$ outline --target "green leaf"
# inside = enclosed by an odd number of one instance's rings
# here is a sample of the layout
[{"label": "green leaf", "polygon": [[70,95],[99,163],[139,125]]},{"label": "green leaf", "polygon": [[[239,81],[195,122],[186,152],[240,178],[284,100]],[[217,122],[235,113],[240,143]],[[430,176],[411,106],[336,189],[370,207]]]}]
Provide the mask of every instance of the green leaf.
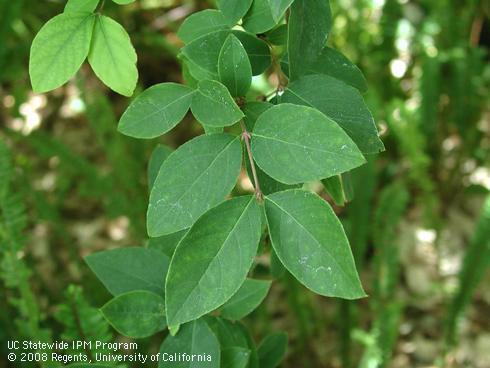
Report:
[{"label": "green leaf", "polygon": [[188,230],[183,230],[178,232],[170,234],[155,238],[149,238],[147,245],[148,248],[162,253],[166,255],[171,259],[178,244],[183,237],[184,237]]},{"label": "green leaf", "polygon": [[119,123],[118,130],[123,134],[137,138],[155,138],[167,132],[176,126],[185,116],[189,109],[195,90],[184,85],[173,83],[163,83],[152,86],[136,97],[124,113]]},{"label": "green leaf", "polygon": [[248,32],[256,34],[264,33],[269,30],[273,28],[277,23],[272,15],[272,10],[268,0],[254,0],[250,9],[246,15],[243,19],[243,26]]},{"label": "green leaf", "polygon": [[285,357],[288,343],[288,335],[282,331],[277,333],[273,333],[267,336],[260,344],[258,348],[258,352],[260,361],[260,367],[264,367],[273,368],[277,367]]},{"label": "green leaf", "polygon": [[188,228],[205,212],[222,201],[231,190],[235,184],[241,169],[241,146],[239,138],[226,134],[211,134],[197,137],[181,146],[164,161],[151,192],[147,218],[148,232],[151,237],[156,237],[173,233]]},{"label": "green leaf", "polygon": [[246,51],[241,43],[236,36],[230,34],[223,45],[220,54],[218,64],[218,72],[220,80],[228,89],[233,97],[245,96],[249,89],[252,81],[252,72],[250,63]]},{"label": "green leaf", "polygon": [[221,11],[228,21],[230,25],[235,25],[247,12],[252,4],[252,0],[217,0],[217,6]]},{"label": "green leaf", "polygon": [[289,28],[288,33],[288,49],[289,59],[290,79],[294,80],[304,74],[307,67],[307,60],[316,60],[325,45],[329,33],[332,25],[332,20],[330,6],[328,0],[295,0],[291,7],[291,12],[288,23]]},{"label": "green leaf", "polygon": [[277,24],[280,21],[284,14],[286,10],[290,7],[294,0],[267,0],[269,4],[273,18]]},{"label": "green leaf", "polygon": [[37,93],[47,92],[61,86],[74,76],[89,53],[90,43],[95,17],[89,13],[63,13],[49,20],[41,29],[34,39],[30,50],[29,72],[33,89]]},{"label": "green leaf", "polygon": [[153,151],[149,161],[148,170],[148,186],[151,190],[158,174],[159,170],[163,163],[173,151],[172,149],[162,144],[158,144]]},{"label": "green leaf", "polygon": [[335,49],[329,47],[325,47],[320,54],[319,58],[310,64],[308,74],[325,74],[340,80],[352,86],[362,92],[366,92],[368,88],[366,80],[361,70],[344,55]]},{"label": "green leaf", "polygon": [[[217,368],[221,367],[220,360],[220,348],[219,343],[215,335],[207,324],[203,319],[199,319],[182,326],[179,332],[174,336],[169,335],[164,341],[160,349],[160,360],[158,368]],[[202,361],[178,361],[170,359],[172,356],[183,354],[189,356],[198,355],[206,357],[210,356],[210,359],[202,359]]]},{"label": "green leaf", "polygon": [[244,348],[238,347],[234,347],[230,348],[227,348],[222,351],[222,368],[247,368],[249,362],[250,356],[250,350]]},{"label": "green leaf", "polygon": [[243,20],[243,27],[249,32],[257,34],[266,32],[275,27],[279,22],[283,16],[286,10],[294,0],[254,0],[253,4]]},{"label": "green leaf", "polygon": [[271,44],[280,46],[285,45],[287,44],[288,32],[288,27],[286,24],[282,24],[277,27],[266,33],[267,39]]},{"label": "green leaf", "polygon": [[218,75],[218,60],[221,49],[226,39],[230,33],[234,34],[240,41],[246,50],[250,60],[253,75],[258,75],[264,72],[270,66],[271,60],[270,50],[267,44],[253,35],[242,31],[235,30],[233,31],[217,31],[203,36],[187,44],[182,50],[183,55],[194,64],[194,69],[199,68],[217,77]]},{"label": "green leaf", "polygon": [[221,12],[217,10],[207,9],[193,14],[186,18],[180,27],[177,34],[184,43],[188,43],[198,38],[213,32],[221,30],[227,30],[230,28],[227,21]]},{"label": "green leaf", "polygon": [[136,86],[138,78],[138,71],[136,67],[137,56],[128,34],[121,25],[109,17],[98,15],[96,19],[90,51],[88,57],[89,62],[98,78],[102,80],[103,83],[116,92],[125,96],[131,96]]},{"label": "green leaf", "polygon": [[344,181],[343,175],[337,175],[332,177],[321,180],[326,190],[334,202],[339,206],[343,206],[351,200],[352,193],[348,191],[353,189],[344,186],[345,179]]},{"label": "green leaf", "polygon": [[225,318],[234,320],[238,320],[249,314],[259,306],[266,296],[271,285],[271,282],[262,280],[246,279],[238,291],[233,296],[230,300],[224,304],[221,310],[221,315]]},{"label": "green leaf", "polygon": [[315,109],[307,107],[289,104],[280,104],[268,110],[259,117],[254,129],[252,139],[252,147],[253,155],[259,167],[275,180],[287,184],[296,184],[326,178],[352,169],[364,163],[365,159],[352,141],[336,123]]},{"label": "green leaf", "polygon": [[147,290],[163,296],[164,294],[164,282],[169,264],[169,257],[156,251],[139,247],[127,247],[94,253],[84,258],[90,268],[113,296],[136,290]]},{"label": "green leaf", "polygon": [[320,111],[340,125],[356,144],[362,152],[367,154],[378,153],[384,150],[383,144],[379,138],[376,126],[371,113],[365,104],[361,95],[358,90],[334,78],[324,75],[308,75],[290,84],[285,92],[281,97],[281,102],[287,102],[314,107]]},{"label": "green leaf", "polygon": [[154,293],[147,291],[134,291],[124,294],[118,295],[102,307],[101,310],[104,316],[113,327],[122,335],[134,338],[142,338],[150,336],[162,330],[166,327],[166,321],[164,307],[164,299],[160,296]]},{"label": "green leaf", "polygon": [[120,5],[124,5],[129,4],[134,2],[136,0],[112,0],[116,3]]},{"label": "green leaf", "polygon": [[212,209],[199,218],[179,244],[172,259],[166,282],[166,295],[167,317],[170,325],[181,324],[199,317],[219,307],[234,295],[244,281],[256,254],[261,231],[261,216],[259,207],[254,197],[250,196],[245,196],[229,200]]},{"label": "green leaf", "polygon": [[203,125],[211,127],[220,127],[229,126],[234,124],[243,118],[243,114],[233,99],[227,88],[218,81],[208,80],[204,80],[199,82],[197,93],[193,97],[191,105],[191,110],[195,118]]},{"label": "green leaf", "polygon": [[65,6],[64,11],[65,13],[82,12],[93,12],[96,8],[100,0],[68,0],[67,4]]},{"label": "green leaf", "polygon": [[[305,75],[314,74],[319,74],[328,75],[342,81],[351,86],[357,89],[362,93],[366,92],[368,88],[367,83],[363,74],[359,68],[340,52],[330,47],[325,47],[317,59],[310,62],[305,70]],[[288,56],[287,56],[280,61],[282,69],[287,75],[289,72]]]},{"label": "green leaf", "polygon": [[353,257],[345,234],[341,224],[328,203],[315,194],[298,190],[292,190],[268,195],[265,201],[266,213],[271,241],[278,257],[287,269],[305,286],[320,295],[352,299],[360,298],[365,296],[355,266]]},{"label": "green leaf", "polygon": [[233,323],[225,319],[218,317],[206,316],[205,319],[209,326],[217,337],[222,348],[223,349],[238,347],[242,348],[249,349],[249,343],[245,331],[241,327],[243,326],[237,322]]},{"label": "green leaf", "polygon": [[250,351],[249,368],[259,368],[259,360],[254,341],[250,335],[249,331],[239,322],[232,323],[231,321],[217,317],[206,316],[205,319],[209,326],[213,331],[218,339],[223,350],[236,348],[236,347],[245,349]]},{"label": "green leaf", "polygon": [[254,101],[248,101],[242,109],[245,116],[244,118],[244,122],[248,131],[250,132],[253,131],[256,122],[259,116],[266,111],[274,106],[274,105],[268,102]]}]

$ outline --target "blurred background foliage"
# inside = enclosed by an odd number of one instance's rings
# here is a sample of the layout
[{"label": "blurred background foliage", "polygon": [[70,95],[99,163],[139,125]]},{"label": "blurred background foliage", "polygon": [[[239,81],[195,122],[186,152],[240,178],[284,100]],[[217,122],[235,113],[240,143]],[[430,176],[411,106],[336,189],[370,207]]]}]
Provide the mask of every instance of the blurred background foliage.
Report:
[{"label": "blurred background foliage", "polygon": [[[356,302],[317,297],[305,289],[265,256],[258,258],[254,274],[266,277],[271,272],[277,280],[264,304],[244,321],[258,341],[272,330],[287,330],[290,342],[285,367],[490,367],[490,275],[487,268],[490,263],[490,125],[489,84],[490,3],[485,0],[332,0],[334,24],[329,43],[348,55],[364,71],[370,88],[365,97],[377,121],[387,149],[349,177],[355,199],[344,207],[334,207],[346,227],[363,283],[370,297]],[[146,244],[145,217],[148,193],[146,169],[152,149],[160,142],[174,148],[202,131],[191,118],[157,142],[132,140],[116,132],[117,119],[130,101],[104,88],[86,64],[71,83],[47,95],[32,94],[28,76],[29,47],[35,34],[46,21],[63,10],[64,0],[0,0],[0,309],[0,346],[4,357],[8,339],[19,338],[48,340],[90,337],[105,341],[122,340],[102,320],[97,310],[109,296],[84,264],[83,256],[101,249]],[[140,0],[126,7],[107,2],[104,11],[126,27],[138,53],[139,91],[162,81],[182,81],[177,52],[180,42],[175,33],[183,19],[192,12],[214,6],[212,0]],[[255,94],[265,94],[277,84],[277,76],[270,74],[254,80]],[[139,342],[142,352],[156,352],[163,335]],[[245,174],[236,191],[251,189]],[[332,202],[318,184],[316,190]]]}]

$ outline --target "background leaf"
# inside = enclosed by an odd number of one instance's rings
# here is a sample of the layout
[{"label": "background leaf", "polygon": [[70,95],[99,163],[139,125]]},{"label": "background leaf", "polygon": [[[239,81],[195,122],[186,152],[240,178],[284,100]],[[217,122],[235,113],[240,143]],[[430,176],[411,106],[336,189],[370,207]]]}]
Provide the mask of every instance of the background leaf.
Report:
[{"label": "background leaf", "polygon": [[287,347],[288,343],[288,334],[281,332],[268,335],[260,344],[258,348],[258,352],[260,361],[260,366],[263,367],[275,368],[280,364],[286,354]]},{"label": "background leaf", "polygon": [[172,149],[162,144],[158,144],[153,151],[149,161],[148,168],[148,185],[150,192],[155,181],[159,171],[163,163],[173,151]]},{"label": "background leaf", "polygon": [[167,336],[160,349],[160,354],[167,354],[169,355],[185,353],[189,355],[197,354],[210,355],[212,361],[192,362],[173,362],[160,360],[158,368],[190,368],[197,367],[196,362],[200,368],[217,368],[221,367],[220,360],[220,348],[219,343],[215,335],[203,319],[198,319],[182,326],[176,336]]},{"label": "background leaf", "polygon": [[162,330],[166,327],[166,323],[164,307],[164,299],[157,294],[147,291],[133,291],[128,293],[118,295],[102,307],[101,310],[107,320],[117,331],[123,335],[134,338],[142,338],[150,336]]},{"label": "background leaf", "polygon": [[165,291],[164,288],[164,283],[169,264],[169,258],[165,255],[153,250],[140,247],[126,247],[94,253],[84,258],[89,266],[108,290],[115,296],[127,292],[137,290],[147,290],[163,296]]}]

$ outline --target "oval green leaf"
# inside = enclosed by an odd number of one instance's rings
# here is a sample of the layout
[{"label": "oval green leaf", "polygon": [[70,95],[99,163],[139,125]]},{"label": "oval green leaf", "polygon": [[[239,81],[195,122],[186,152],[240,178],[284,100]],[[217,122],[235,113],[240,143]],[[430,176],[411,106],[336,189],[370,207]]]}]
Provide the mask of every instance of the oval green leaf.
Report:
[{"label": "oval green leaf", "polygon": [[199,83],[197,92],[193,97],[191,105],[191,110],[195,118],[202,124],[209,127],[221,127],[233,125],[244,117],[242,112],[233,99],[228,90],[224,85],[217,81],[209,80],[204,80]]},{"label": "oval green leaf", "polygon": [[29,72],[33,89],[36,92],[40,93],[52,90],[62,85],[75,75],[78,70],[89,53],[91,39],[94,26],[95,16],[90,13],[71,13],[69,12],[58,15],[47,22],[41,29],[34,39],[31,47],[29,65]]},{"label": "oval green leaf", "polygon": [[277,256],[287,269],[305,286],[320,295],[350,299],[356,299],[366,296],[362,288],[355,266],[351,250],[342,225],[327,202],[315,194],[299,190],[290,190],[267,196],[265,200],[266,215],[272,244]]},{"label": "oval green leaf", "polygon": [[258,119],[253,132],[252,141],[252,149],[254,158],[261,169],[275,180],[287,184],[294,184],[323,179],[352,169],[364,163],[365,159],[354,143],[342,129],[333,121],[317,110],[309,107],[287,104],[280,104],[264,112]]},{"label": "oval green leaf", "polygon": [[[234,34],[240,41],[247,52],[251,65],[253,75],[258,75],[264,72],[270,66],[271,60],[270,50],[266,42],[249,33],[237,30],[230,30],[213,32],[196,39],[185,46],[182,50],[183,55],[194,64],[193,69],[202,69],[199,74],[203,74],[203,70],[217,77],[218,73],[218,60],[221,49],[226,39],[230,33]],[[195,78],[198,78],[193,74]]]},{"label": "oval green leaf", "polygon": [[65,13],[76,12],[93,12],[96,8],[100,0],[68,0],[68,1],[65,6],[64,11]]},{"label": "oval green leaf", "polygon": [[84,258],[86,263],[113,296],[136,290],[147,290],[163,296],[165,291],[164,288],[164,282],[167,272],[170,260],[166,255],[156,251],[139,247],[127,247],[94,253]]},{"label": "oval green leaf", "polygon": [[252,72],[250,62],[246,51],[241,43],[236,36],[230,34],[223,45],[219,56],[218,65],[218,72],[220,80],[228,89],[233,97],[245,96],[250,88],[252,80]]},{"label": "oval green leaf", "polygon": [[149,88],[135,98],[122,116],[118,128],[120,132],[131,137],[148,139],[157,137],[167,132],[176,126],[185,116],[189,109],[195,90],[184,85],[173,83],[162,83]]},{"label": "oval green leaf", "polygon": [[278,367],[281,362],[286,354],[288,342],[288,335],[283,332],[276,332],[278,333],[273,333],[265,337],[260,344],[258,348],[258,351],[260,363],[260,367],[264,367],[273,368]]},{"label": "oval green leaf", "polygon": [[227,30],[230,28],[226,19],[220,11],[211,9],[207,9],[193,14],[186,18],[180,27],[177,34],[184,43],[188,43],[198,38],[213,32],[221,30]]},{"label": "oval green leaf", "polygon": [[306,72],[309,61],[316,60],[326,43],[332,24],[332,19],[329,0],[295,0],[292,5],[288,23],[288,49],[289,61],[290,79],[294,80],[298,78]]},{"label": "oval green leaf", "polygon": [[173,233],[188,228],[205,212],[222,201],[231,190],[235,184],[241,169],[242,153],[239,138],[226,134],[211,134],[197,137],[181,146],[164,161],[151,192],[147,220],[148,233],[152,238]]},{"label": "oval green leaf", "polygon": [[126,96],[131,96],[136,86],[138,76],[138,72],[136,67],[137,55],[131,43],[129,36],[123,27],[111,18],[105,16],[97,15],[96,18],[92,42],[88,58],[90,64],[95,73],[102,82],[117,93]]},{"label": "oval green leaf", "polygon": [[158,144],[153,151],[149,161],[148,168],[148,186],[151,190],[155,181],[159,171],[163,163],[173,151],[172,149],[162,144]]},{"label": "oval green leaf", "polygon": [[224,304],[221,310],[221,315],[225,318],[233,320],[238,320],[248,315],[259,306],[266,296],[271,285],[271,281],[262,280],[246,279],[238,291],[233,296],[230,300]]},{"label": "oval green leaf", "polygon": [[252,4],[252,0],[218,0],[216,4],[226,18],[230,25],[235,25],[247,12]]},{"label": "oval green leaf", "polygon": [[104,316],[113,327],[122,335],[134,338],[142,338],[150,336],[164,329],[166,326],[164,299],[160,296],[154,293],[147,291],[133,291],[128,293],[122,294],[114,298],[102,307],[101,310]]},{"label": "oval green leaf", "polygon": [[166,296],[167,320],[170,325],[182,324],[197,318],[219,307],[234,295],[243,283],[256,255],[261,231],[261,215],[259,207],[254,197],[249,196],[235,198],[225,202],[207,212],[196,222],[178,245],[171,262],[166,282]]},{"label": "oval green leaf", "polygon": [[384,150],[384,146],[379,137],[375,122],[361,95],[358,90],[336,79],[326,75],[307,75],[290,84],[285,92],[281,97],[281,102],[286,102],[313,107],[320,111],[340,125],[343,129],[357,145],[362,152],[367,154],[378,153]]}]

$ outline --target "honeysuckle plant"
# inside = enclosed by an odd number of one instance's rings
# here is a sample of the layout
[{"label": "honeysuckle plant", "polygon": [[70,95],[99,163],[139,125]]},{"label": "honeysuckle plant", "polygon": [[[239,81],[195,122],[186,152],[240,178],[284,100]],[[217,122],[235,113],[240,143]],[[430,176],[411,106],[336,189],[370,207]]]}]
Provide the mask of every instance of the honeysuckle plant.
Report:
[{"label": "honeysuckle plant", "polygon": [[[203,126],[203,133],[174,150],[162,145],[156,147],[149,164],[148,180],[151,189],[147,215],[147,229],[150,239],[146,247],[124,248],[95,253],[86,258],[87,263],[114,297],[100,310],[118,333],[135,338],[147,337],[167,328],[171,330],[161,347],[161,353],[191,352],[209,357],[200,367],[276,367],[284,354],[287,338],[281,333],[270,335],[257,347],[239,320],[253,311],[266,297],[272,281],[249,278],[261,240],[274,263],[281,265],[307,288],[322,296],[355,299],[365,297],[344,228],[327,201],[303,187],[305,183],[321,181],[337,205],[343,205],[351,194],[344,188],[347,172],[367,162],[364,156],[384,150],[373,117],[361,97],[368,87],[361,71],[339,51],[327,46],[332,20],[329,0],[217,0],[217,8],[192,13],[181,25],[178,33],[183,45],[179,54],[185,84],[160,82],[135,97],[120,119],[118,128],[121,133],[139,139],[157,138],[170,131],[190,113]],[[69,0],[63,12],[46,23],[35,38],[31,49],[30,72],[33,90],[44,93],[60,86],[72,78],[86,58],[99,79],[114,91],[126,96],[132,96],[137,82],[136,53],[124,28],[114,20],[102,14],[104,3],[97,0]],[[257,99],[251,91],[253,76],[276,74],[278,85],[274,94]],[[247,173],[254,188],[254,194],[229,197],[243,169]],[[161,360],[158,366],[166,367],[176,363]],[[113,0],[121,5],[133,1]]]}]

